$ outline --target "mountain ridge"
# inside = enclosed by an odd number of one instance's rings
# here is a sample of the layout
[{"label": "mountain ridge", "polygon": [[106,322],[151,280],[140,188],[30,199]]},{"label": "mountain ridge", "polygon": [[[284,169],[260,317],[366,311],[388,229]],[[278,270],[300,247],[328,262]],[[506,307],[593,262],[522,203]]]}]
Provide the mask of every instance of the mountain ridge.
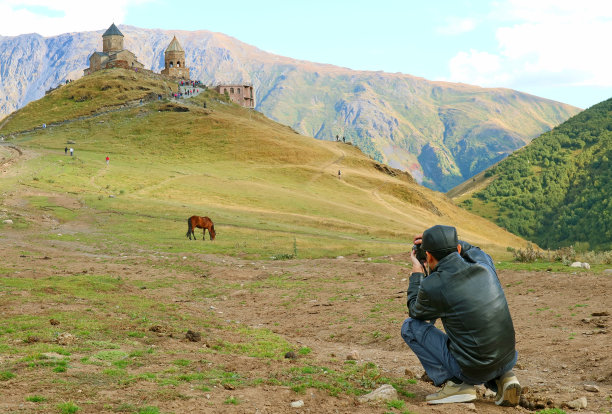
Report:
[{"label": "mountain ridge", "polygon": [[[431,81],[414,75],[376,71],[357,71],[344,67],[295,59],[268,52],[219,32],[149,29],[120,25],[125,37],[125,47],[133,52],[146,67],[159,72],[163,66],[163,52],[173,36],[177,36],[186,53],[186,59],[193,77],[207,84],[227,82],[251,82],[256,90],[257,109],[276,121],[290,126],[300,133],[320,139],[334,139],[335,135],[344,136],[376,160],[409,172],[420,182],[433,189],[446,190],[470,177],[529,142],[532,138],[553,127],[578,112],[578,108],[504,88],[486,88],[440,81]],[[4,102],[0,97],[0,112],[7,113],[42,95],[44,91],[55,86],[66,78],[77,77],[88,64],[87,57],[100,48],[102,30],[92,32],[74,32],[47,38],[37,35],[23,35],[10,38],[0,37],[0,92],[4,92]]]}]

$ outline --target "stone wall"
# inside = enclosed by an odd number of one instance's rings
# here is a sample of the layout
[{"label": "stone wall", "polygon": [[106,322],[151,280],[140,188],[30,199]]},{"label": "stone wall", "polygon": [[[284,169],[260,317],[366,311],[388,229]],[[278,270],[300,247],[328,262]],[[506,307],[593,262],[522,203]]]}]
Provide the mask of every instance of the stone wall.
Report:
[{"label": "stone wall", "polygon": [[103,37],[103,53],[109,53],[118,51],[123,50],[123,40],[124,40],[122,36],[114,35]]},{"label": "stone wall", "polygon": [[255,107],[255,97],[254,90],[252,85],[244,84],[231,84],[227,85],[219,85],[215,87],[216,91],[221,94],[227,94],[232,102],[244,107],[254,109]]}]

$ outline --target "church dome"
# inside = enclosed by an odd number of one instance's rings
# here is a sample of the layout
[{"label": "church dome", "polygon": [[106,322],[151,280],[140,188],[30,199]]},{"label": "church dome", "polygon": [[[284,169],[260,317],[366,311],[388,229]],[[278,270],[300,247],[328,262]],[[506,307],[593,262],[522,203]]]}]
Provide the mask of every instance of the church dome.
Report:
[{"label": "church dome", "polygon": [[113,22],[111,25],[105,32],[102,36],[102,37],[111,36],[115,36],[115,35],[119,36],[124,37],[124,36],[116,26]]},{"label": "church dome", "polygon": [[184,50],[181,46],[176,37],[175,35],[166,50],[166,52],[184,52]]}]

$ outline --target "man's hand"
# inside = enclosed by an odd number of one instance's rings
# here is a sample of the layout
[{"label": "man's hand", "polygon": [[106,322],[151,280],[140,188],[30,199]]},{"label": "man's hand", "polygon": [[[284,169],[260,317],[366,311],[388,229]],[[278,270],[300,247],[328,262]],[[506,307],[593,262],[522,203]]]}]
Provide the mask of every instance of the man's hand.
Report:
[{"label": "man's hand", "polygon": [[[424,273],[424,268],[416,257],[416,254],[414,250],[411,251],[412,269],[412,273],[416,273],[419,272]],[[414,236],[413,244],[420,245],[422,242],[422,234],[421,234]]]}]

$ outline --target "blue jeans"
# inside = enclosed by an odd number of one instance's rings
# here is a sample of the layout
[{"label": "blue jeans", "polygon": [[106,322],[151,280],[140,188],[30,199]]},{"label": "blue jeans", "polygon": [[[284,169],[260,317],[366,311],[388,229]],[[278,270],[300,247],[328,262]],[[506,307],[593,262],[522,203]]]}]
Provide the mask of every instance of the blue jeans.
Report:
[{"label": "blue jeans", "polygon": [[497,392],[497,387],[494,380],[512,369],[516,363],[518,354],[516,352],[513,361],[503,368],[491,373],[485,378],[477,379],[468,377],[463,374],[460,367],[448,347],[448,339],[447,335],[438,329],[431,323],[421,320],[409,318],[404,321],[401,331],[401,336],[418,358],[427,374],[433,381],[436,386],[440,385],[452,378],[456,378],[468,384],[476,385],[484,383],[490,389]]}]

